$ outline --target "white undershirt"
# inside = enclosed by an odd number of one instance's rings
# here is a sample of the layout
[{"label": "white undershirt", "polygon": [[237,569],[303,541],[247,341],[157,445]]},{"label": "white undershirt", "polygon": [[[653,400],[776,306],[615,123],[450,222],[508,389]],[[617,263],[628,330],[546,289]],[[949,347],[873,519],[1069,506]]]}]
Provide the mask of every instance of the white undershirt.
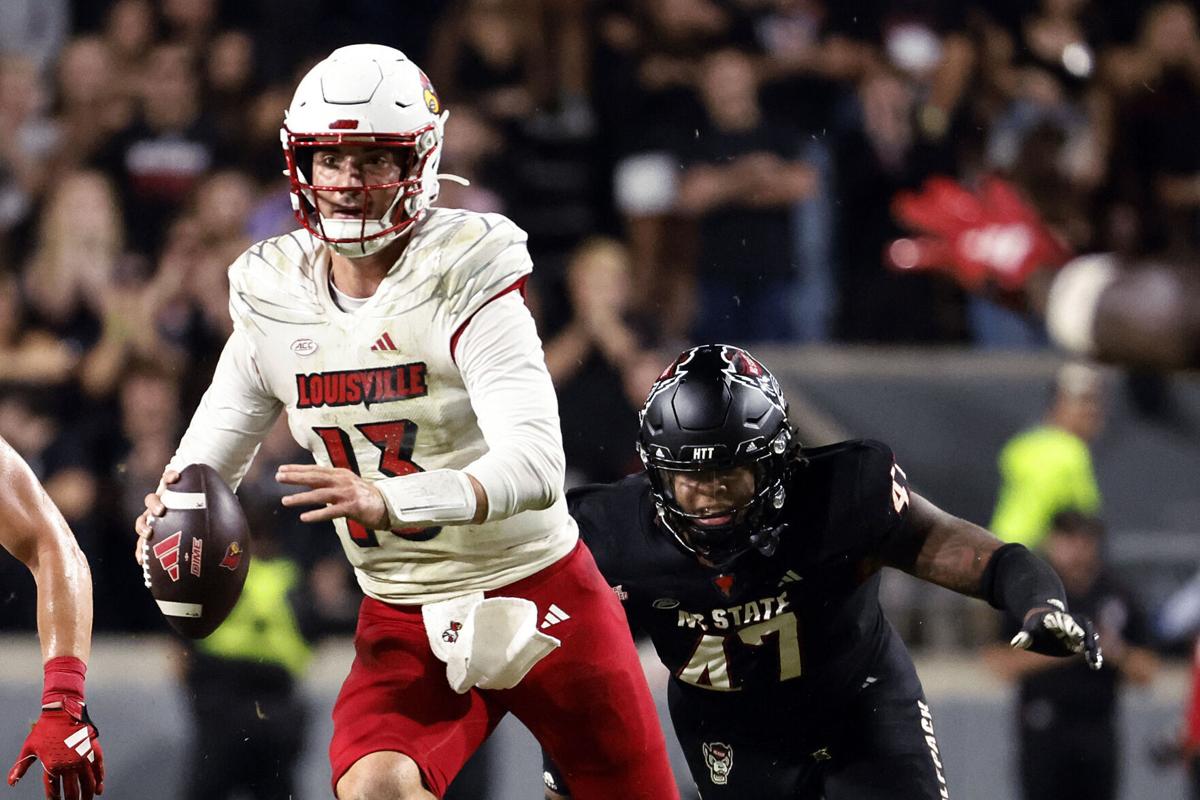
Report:
[{"label": "white undershirt", "polygon": [[340,309],[345,312],[350,313],[355,311],[365,304],[370,298],[369,296],[360,298],[349,295],[338,289],[333,280],[332,269],[330,272],[329,285],[331,296],[335,304]]}]

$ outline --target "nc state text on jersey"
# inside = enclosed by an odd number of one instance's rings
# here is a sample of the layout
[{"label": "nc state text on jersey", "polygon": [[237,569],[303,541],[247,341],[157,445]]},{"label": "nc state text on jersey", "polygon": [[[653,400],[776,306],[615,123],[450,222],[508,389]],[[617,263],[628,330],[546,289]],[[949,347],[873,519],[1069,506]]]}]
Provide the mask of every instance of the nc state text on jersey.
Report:
[{"label": "nc state text on jersey", "polygon": [[297,408],[336,407],[362,404],[368,408],[373,404],[393,402],[428,395],[425,362],[414,362],[389,367],[301,374],[296,374],[297,388]]},{"label": "nc state text on jersey", "polygon": [[792,608],[786,590],[779,595],[753,600],[727,608],[711,609],[708,614],[679,610],[677,627],[697,627],[705,631],[716,629],[722,630],[739,627],[746,624],[768,620]]}]

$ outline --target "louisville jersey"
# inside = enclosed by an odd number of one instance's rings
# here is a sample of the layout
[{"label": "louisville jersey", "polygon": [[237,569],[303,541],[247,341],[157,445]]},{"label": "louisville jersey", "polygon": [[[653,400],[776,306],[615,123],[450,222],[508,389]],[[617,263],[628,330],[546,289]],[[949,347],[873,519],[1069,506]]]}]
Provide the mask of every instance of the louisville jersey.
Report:
[{"label": "louisville jersey", "polygon": [[702,565],[659,526],[648,479],[643,472],[613,484],[583,487],[568,494],[570,509],[601,570],[622,601],[632,625],[649,635],[661,660],[681,689],[710,695],[729,693],[785,695],[795,702],[824,701],[858,689],[867,670],[877,661],[894,635],[878,602],[880,549],[905,524],[909,503],[907,483],[886,445],[870,441],[853,441],[802,451],[790,474],[782,520],[785,525],[776,554],[768,558],[752,550],[725,573]]},{"label": "louisville jersey", "polygon": [[[209,391],[172,464],[200,459],[212,465],[235,487],[274,418],[283,408],[293,437],[322,465],[349,469],[373,481],[438,468],[462,469],[489,452],[477,420],[484,412],[475,408],[456,359],[455,343],[473,316],[488,303],[521,288],[532,267],[524,232],[503,216],[434,208],[416,228],[400,259],[362,307],[346,312],[335,303],[330,292],[330,260],[324,244],[300,231],[259,242],[230,267],[230,306],[235,328]],[[578,534],[561,497],[551,506],[480,524],[373,532],[356,522],[339,519],[334,524],[364,593],[384,602],[407,604],[437,601],[471,590],[496,588],[527,576],[564,556],[574,545]],[[209,444],[214,426],[237,430],[218,445]],[[224,389],[237,396],[218,397]]]}]

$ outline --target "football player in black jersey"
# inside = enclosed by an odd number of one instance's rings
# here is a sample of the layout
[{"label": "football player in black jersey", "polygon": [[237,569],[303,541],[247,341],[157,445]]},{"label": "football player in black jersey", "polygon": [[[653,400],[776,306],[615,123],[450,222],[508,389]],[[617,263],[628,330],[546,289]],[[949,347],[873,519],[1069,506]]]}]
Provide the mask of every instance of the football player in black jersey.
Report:
[{"label": "football player in black jersey", "polygon": [[[855,440],[818,448],[802,448],[795,439],[780,388],[771,373],[743,349],[709,344],[684,352],[657,380],[642,411],[638,447],[646,471],[615,483],[581,488],[569,494],[570,510],[606,578],[622,600],[631,625],[649,635],[660,659],[671,672],[667,694],[673,724],[703,799],[921,800],[949,797],[932,719],[910,656],[882,612],[878,597],[880,567],[890,566],[964,594],[982,598],[1020,620],[1013,646],[1063,658],[1081,653],[1094,669],[1102,662],[1091,620],[1068,613],[1063,586],[1051,568],[1019,544],[1003,544],[986,530],[942,511],[912,490],[886,444]],[[568,797],[571,778],[546,763],[546,798]]]}]

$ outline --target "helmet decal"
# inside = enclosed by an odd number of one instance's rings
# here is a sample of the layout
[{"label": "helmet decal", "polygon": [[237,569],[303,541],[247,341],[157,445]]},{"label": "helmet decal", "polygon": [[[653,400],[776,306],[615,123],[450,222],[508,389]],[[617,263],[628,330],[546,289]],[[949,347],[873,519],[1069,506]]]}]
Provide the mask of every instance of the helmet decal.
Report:
[{"label": "helmet decal", "polygon": [[423,70],[419,70],[420,78],[423,90],[423,99],[430,113],[436,115],[440,113],[441,109],[439,98],[430,80]]},{"label": "helmet decal", "polygon": [[786,413],[787,405],[777,380],[765,367],[746,351],[735,346],[721,345],[721,357],[728,366],[726,371],[731,380],[754,386],[764,393],[774,404]]}]

